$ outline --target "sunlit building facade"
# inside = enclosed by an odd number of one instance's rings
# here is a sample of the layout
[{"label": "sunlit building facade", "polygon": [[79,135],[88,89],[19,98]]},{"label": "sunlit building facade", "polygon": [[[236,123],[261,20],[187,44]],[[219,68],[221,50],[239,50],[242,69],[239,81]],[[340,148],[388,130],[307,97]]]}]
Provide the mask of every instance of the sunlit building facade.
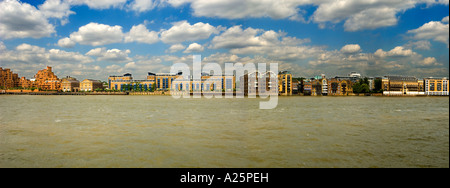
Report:
[{"label": "sunlit building facade", "polygon": [[18,75],[18,74],[13,73],[10,69],[2,69],[0,66],[0,88],[7,89],[18,87],[20,86],[20,79]]},{"label": "sunlit building facade", "polygon": [[98,89],[103,89],[103,83],[97,80],[88,79],[84,79],[80,84],[80,90],[82,91],[89,92],[96,91]]},{"label": "sunlit building facade", "polygon": [[80,83],[77,79],[70,77],[65,77],[67,78],[63,78],[61,82],[61,87],[63,92],[76,92],[80,91]]},{"label": "sunlit building facade", "polygon": [[424,81],[420,80],[415,77],[407,76],[385,76],[382,80],[383,94],[389,96],[413,95],[425,95],[424,86]]},{"label": "sunlit building facade", "polygon": [[426,78],[424,82],[425,82],[425,91],[426,95],[435,96],[449,96],[449,87],[448,78]]},{"label": "sunlit building facade", "polygon": [[278,74],[278,78],[279,94],[283,96],[291,96],[293,93],[293,78],[291,73],[287,71],[283,71]]},{"label": "sunlit building facade", "polygon": [[332,78],[333,79],[328,79],[328,95],[331,96],[345,96],[349,94],[353,93],[353,85],[354,83],[350,80],[346,79]]},{"label": "sunlit building facade", "polygon": [[41,88],[39,89],[45,90],[60,91],[61,89],[61,82],[59,78],[52,72],[52,67],[47,66],[47,68],[39,71],[38,72],[35,76],[35,81],[36,87]]}]

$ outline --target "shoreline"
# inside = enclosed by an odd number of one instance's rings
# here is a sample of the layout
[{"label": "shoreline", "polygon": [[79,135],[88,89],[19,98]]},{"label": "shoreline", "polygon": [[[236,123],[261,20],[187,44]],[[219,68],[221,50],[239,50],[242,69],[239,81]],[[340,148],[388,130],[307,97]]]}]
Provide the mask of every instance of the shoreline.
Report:
[{"label": "shoreline", "polygon": [[[0,95],[28,95],[51,96],[171,96],[170,92],[164,92],[160,91],[156,92],[12,92],[0,91]],[[372,94],[353,94],[349,95],[331,95],[321,96],[299,95],[279,95],[279,97],[403,97],[448,97],[450,96],[424,95],[394,95]],[[213,95],[213,93],[205,93],[201,95]],[[190,93],[191,97],[195,93]],[[232,95],[236,97],[236,92]],[[225,92],[221,95],[225,96]]]}]

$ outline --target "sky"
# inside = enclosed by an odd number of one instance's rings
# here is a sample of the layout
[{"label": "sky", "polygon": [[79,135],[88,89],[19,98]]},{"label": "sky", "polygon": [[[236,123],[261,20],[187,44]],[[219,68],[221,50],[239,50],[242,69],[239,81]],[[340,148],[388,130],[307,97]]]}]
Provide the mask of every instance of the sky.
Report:
[{"label": "sky", "polygon": [[33,78],[37,71],[51,65],[55,73],[60,77],[72,76],[80,80],[87,79],[107,80],[108,76],[132,73],[135,79],[145,79],[148,72],[161,73],[170,72],[170,67],[175,63],[185,63],[192,66],[192,55],[202,55],[202,64],[211,63],[279,63],[279,70],[287,70],[297,77],[310,77],[325,74],[329,77],[344,76],[354,71],[370,77],[393,75],[415,76],[419,78],[449,76],[449,0],[21,0],[0,0],[0,67],[9,68],[22,77]]}]

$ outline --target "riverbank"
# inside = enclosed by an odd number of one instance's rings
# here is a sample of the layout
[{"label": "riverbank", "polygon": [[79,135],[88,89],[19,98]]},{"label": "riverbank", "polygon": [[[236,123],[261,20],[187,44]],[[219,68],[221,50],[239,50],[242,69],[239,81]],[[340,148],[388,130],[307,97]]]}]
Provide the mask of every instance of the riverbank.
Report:
[{"label": "riverbank", "polygon": [[10,91],[6,90],[8,91],[1,91],[0,94],[7,95],[76,95],[80,96],[91,95],[129,95],[129,93],[127,92],[65,92],[47,91],[31,92],[23,91],[18,91],[20,92],[14,91]]},{"label": "riverbank", "polygon": [[[29,90],[1,90],[0,95],[69,95],[77,96],[96,95],[119,95],[124,96],[122,95],[141,96],[170,96],[172,92],[168,91],[142,92],[67,92],[45,91],[40,91],[36,92]],[[380,93],[374,93],[370,94],[358,94],[338,95],[316,96],[313,97],[352,97],[356,96],[365,97],[371,96],[376,97],[428,97],[428,95],[384,95]],[[312,96],[310,95],[305,95],[299,94],[301,95],[290,95],[292,96],[280,95],[283,97],[295,97]],[[213,95],[213,93],[204,93],[201,95]],[[436,96],[439,97],[449,97],[447,96]],[[191,97],[195,93],[190,93]],[[236,96],[236,93],[233,93],[233,96]],[[222,94],[225,96],[225,93]]]}]

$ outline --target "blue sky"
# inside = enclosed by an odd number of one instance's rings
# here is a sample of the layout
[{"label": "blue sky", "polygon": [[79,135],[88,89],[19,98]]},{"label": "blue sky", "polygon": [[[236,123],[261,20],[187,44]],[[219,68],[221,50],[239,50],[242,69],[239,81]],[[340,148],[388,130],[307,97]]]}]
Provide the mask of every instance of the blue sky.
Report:
[{"label": "blue sky", "polygon": [[110,75],[119,75],[130,72],[138,79],[144,79],[146,72],[168,72],[172,64],[180,62],[191,64],[193,54],[202,55],[204,63],[210,62],[225,63],[280,63],[280,70],[289,70],[296,76],[310,77],[324,73],[330,76],[345,75],[352,71],[357,71],[367,76],[408,75],[420,77],[448,77],[449,67],[449,27],[448,23],[449,7],[449,0],[374,0],[370,1],[350,0],[326,0],[320,1],[304,0],[274,1],[240,0],[95,0],[34,0],[30,1],[0,0],[0,67],[10,68],[21,76],[32,78],[37,71],[48,65],[53,67],[59,77],[71,76],[81,79],[90,78],[104,80]]}]

